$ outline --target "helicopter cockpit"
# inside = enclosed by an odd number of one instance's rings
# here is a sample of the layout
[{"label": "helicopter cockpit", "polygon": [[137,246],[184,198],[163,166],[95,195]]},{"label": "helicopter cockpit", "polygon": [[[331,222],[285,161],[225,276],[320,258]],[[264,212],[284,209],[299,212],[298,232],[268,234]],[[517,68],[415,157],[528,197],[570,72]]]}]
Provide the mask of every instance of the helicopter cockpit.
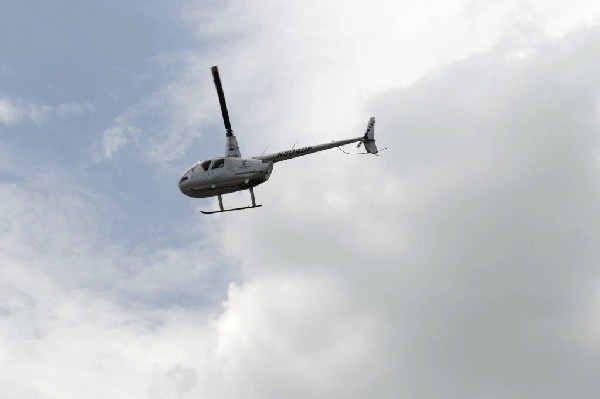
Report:
[{"label": "helicopter cockpit", "polygon": [[198,168],[201,168],[204,172],[208,172],[209,170],[213,170],[225,167],[225,158],[216,158],[202,161],[195,164],[189,169],[184,173],[180,180],[180,184],[187,180],[196,172]]}]

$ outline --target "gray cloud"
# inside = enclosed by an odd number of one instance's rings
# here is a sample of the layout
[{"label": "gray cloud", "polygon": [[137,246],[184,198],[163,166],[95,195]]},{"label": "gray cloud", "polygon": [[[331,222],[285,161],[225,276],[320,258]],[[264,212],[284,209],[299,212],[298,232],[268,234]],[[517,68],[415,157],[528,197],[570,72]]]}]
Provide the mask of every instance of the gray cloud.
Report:
[{"label": "gray cloud", "polygon": [[[348,307],[367,313],[376,329],[356,345],[378,345],[332,372],[331,378],[311,394],[338,397],[359,397],[361,392],[380,397],[472,398],[485,397],[590,397],[600,388],[596,378],[600,333],[595,319],[598,311],[599,212],[600,186],[598,180],[598,30],[589,30],[555,41],[545,41],[524,58],[515,58],[503,47],[442,67],[408,88],[385,93],[374,100],[371,109],[378,118],[377,137],[391,147],[380,160],[342,159],[335,165],[325,160],[277,171],[262,192],[282,205],[271,204],[266,223],[250,215],[244,223],[256,224],[251,235],[236,233],[240,227],[236,221],[223,234],[229,250],[239,254],[248,283],[239,301],[252,301],[262,280],[274,274],[293,285],[302,283],[297,273],[321,276],[334,275],[338,285],[317,295],[321,304],[309,307],[317,314],[329,305],[332,291],[343,297]],[[314,360],[315,367],[328,360],[325,349],[321,353],[325,359],[313,360],[305,351],[288,344],[289,358],[281,359],[267,350],[260,354],[278,364],[279,373],[293,369],[295,363]],[[306,389],[305,383],[293,380],[292,371],[275,395],[267,386],[254,397],[293,395]],[[274,341],[293,342],[311,331],[300,320],[296,329],[264,332]],[[261,345],[253,340],[244,348],[230,354],[241,370],[258,368],[242,356]],[[327,336],[338,322],[349,321],[351,313],[330,315],[316,335]],[[279,325],[303,316],[291,308],[289,313],[268,315],[270,322]],[[278,303],[291,293],[271,289],[268,300]],[[237,395],[254,383],[242,377]],[[365,391],[358,390],[350,381],[364,383]],[[337,386],[337,378],[345,378],[349,386]],[[309,347],[318,348],[316,338]],[[278,173],[286,173],[276,183]]]},{"label": "gray cloud", "polygon": [[[413,168],[414,182],[419,180],[420,171],[431,166],[444,182],[419,199],[426,205],[413,207],[409,223],[398,223],[409,231],[407,250],[399,253],[398,267],[419,268],[416,278],[398,285],[398,295],[392,295],[401,305],[391,313],[404,335],[407,345],[398,345],[398,354],[414,362],[408,381],[401,378],[410,393],[428,397],[534,396],[555,397],[592,395],[600,388],[593,375],[597,365],[597,345],[589,345],[589,339],[599,333],[590,328],[597,310],[598,260],[598,201],[599,197],[598,166],[595,159],[598,148],[598,121],[595,109],[598,99],[598,32],[594,30],[543,46],[525,60],[507,60],[503,54],[488,54],[453,65],[407,90],[387,95],[378,102],[393,126],[399,127],[401,148],[419,151],[397,151],[402,169]],[[425,173],[421,177],[425,185],[431,175]]]}]

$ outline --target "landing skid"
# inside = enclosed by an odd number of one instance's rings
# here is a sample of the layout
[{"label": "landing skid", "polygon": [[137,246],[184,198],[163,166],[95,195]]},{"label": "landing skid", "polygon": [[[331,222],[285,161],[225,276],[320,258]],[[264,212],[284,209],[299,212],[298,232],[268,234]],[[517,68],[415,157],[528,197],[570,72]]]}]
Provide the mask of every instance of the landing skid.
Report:
[{"label": "landing skid", "polygon": [[218,195],[219,206],[220,210],[214,211],[201,211],[201,213],[206,214],[210,214],[241,210],[262,207],[262,205],[261,204],[257,205],[255,199],[255,198],[252,186],[249,189],[251,196],[252,205],[251,206],[241,207],[229,209],[224,209],[222,197],[221,195]]},{"label": "landing skid", "polygon": [[240,207],[236,208],[219,210],[215,211],[201,211],[201,213],[205,214],[224,213],[222,212],[236,211],[240,210],[257,208],[263,206],[261,204],[254,206]]}]

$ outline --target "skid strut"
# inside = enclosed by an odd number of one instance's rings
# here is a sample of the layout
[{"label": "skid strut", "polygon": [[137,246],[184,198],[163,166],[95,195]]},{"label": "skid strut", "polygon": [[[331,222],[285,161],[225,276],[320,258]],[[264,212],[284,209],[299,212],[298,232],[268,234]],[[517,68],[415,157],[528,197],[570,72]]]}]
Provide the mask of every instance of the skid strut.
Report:
[{"label": "skid strut", "polygon": [[250,187],[249,190],[250,191],[252,206],[234,208],[230,209],[224,209],[222,197],[222,195],[218,195],[218,199],[219,205],[220,210],[214,211],[200,211],[204,214],[210,214],[234,211],[262,207],[261,203],[257,205],[256,202],[253,187]]}]

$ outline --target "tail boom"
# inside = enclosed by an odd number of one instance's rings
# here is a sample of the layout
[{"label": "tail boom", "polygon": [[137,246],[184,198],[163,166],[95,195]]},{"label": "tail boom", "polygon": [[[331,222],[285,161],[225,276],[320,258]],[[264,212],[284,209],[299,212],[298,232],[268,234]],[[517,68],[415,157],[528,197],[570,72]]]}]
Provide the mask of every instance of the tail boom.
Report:
[{"label": "tail boom", "polygon": [[368,153],[377,154],[378,152],[374,137],[374,132],[375,118],[371,117],[368,124],[367,130],[363,136],[343,140],[335,141],[328,143],[319,144],[301,148],[293,149],[276,153],[254,157],[253,159],[261,160],[264,162],[277,162],[286,160],[310,154],[321,151],[343,146],[352,143],[358,142],[364,145]]}]

